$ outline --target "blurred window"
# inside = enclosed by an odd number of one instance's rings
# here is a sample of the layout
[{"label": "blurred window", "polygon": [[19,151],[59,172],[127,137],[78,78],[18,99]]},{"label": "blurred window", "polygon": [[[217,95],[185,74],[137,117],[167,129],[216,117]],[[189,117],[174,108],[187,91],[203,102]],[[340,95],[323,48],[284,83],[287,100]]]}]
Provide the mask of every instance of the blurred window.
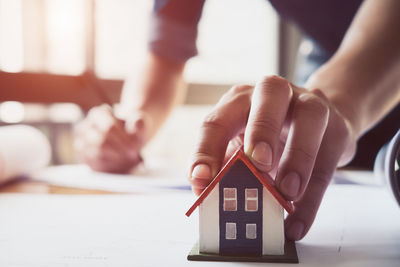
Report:
[{"label": "blurred window", "polygon": [[[263,75],[277,73],[278,17],[266,0],[207,0],[203,12],[199,27],[198,49],[200,54],[189,61],[185,75],[187,81],[191,83],[222,84],[232,84],[240,82],[253,82]],[[147,31],[149,27],[149,16],[152,6],[152,1],[146,0],[123,1],[107,0],[97,0],[96,5],[96,71],[101,77],[114,78],[124,78],[128,72],[139,71],[146,52]]]},{"label": "blurred window", "polygon": [[[129,73],[140,70],[146,51],[147,30],[153,1],[146,0],[0,0],[0,69],[9,72],[30,71],[74,75],[79,75],[90,65],[88,51],[94,54],[94,64],[97,75],[103,78],[122,79]],[[207,0],[200,25],[198,42],[199,56],[190,60],[185,75],[188,82],[208,84],[231,84],[241,82],[253,82],[262,75],[276,73],[277,68],[278,18],[266,0]],[[95,41],[91,44],[90,21],[92,15],[94,18]]]}]

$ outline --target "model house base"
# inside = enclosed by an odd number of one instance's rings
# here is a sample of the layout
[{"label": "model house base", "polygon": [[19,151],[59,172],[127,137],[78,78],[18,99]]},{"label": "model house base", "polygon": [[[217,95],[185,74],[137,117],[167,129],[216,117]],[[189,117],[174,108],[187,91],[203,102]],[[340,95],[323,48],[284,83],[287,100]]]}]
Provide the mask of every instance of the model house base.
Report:
[{"label": "model house base", "polygon": [[286,240],[285,245],[285,254],[281,255],[275,255],[251,256],[240,256],[226,255],[203,253],[199,252],[199,245],[197,242],[194,246],[186,258],[191,261],[220,261],[235,262],[233,261],[242,262],[259,262],[282,263],[299,263],[295,242],[293,241]]}]

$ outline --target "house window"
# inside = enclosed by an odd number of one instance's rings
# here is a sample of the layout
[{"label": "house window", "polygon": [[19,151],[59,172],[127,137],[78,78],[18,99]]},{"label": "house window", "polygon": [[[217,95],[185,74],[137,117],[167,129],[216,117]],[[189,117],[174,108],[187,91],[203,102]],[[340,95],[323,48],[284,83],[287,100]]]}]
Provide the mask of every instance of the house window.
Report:
[{"label": "house window", "polygon": [[252,212],[256,212],[258,209],[258,189],[256,188],[247,189],[249,188],[245,189],[245,211]]},{"label": "house window", "polygon": [[257,225],[255,224],[246,224],[246,238],[249,239],[256,239],[257,237]]},{"label": "house window", "polygon": [[237,189],[235,188],[224,188],[224,199],[223,210],[226,211],[237,211]]},{"label": "house window", "polygon": [[228,240],[235,240],[236,238],[236,223],[234,223],[228,222],[227,224],[226,222],[226,227],[225,238]]}]

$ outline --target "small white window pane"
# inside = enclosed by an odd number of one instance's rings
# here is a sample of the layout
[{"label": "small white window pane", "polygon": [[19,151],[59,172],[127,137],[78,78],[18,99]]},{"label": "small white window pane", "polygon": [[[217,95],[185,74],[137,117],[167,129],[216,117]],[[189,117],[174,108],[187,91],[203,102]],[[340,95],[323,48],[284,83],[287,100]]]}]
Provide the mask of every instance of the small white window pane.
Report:
[{"label": "small white window pane", "polygon": [[256,188],[247,188],[245,192],[246,192],[246,198],[257,198],[258,196],[258,189]]},{"label": "small white window pane", "polygon": [[250,188],[245,189],[245,211],[251,212],[255,212],[258,211],[258,189],[256,188]]},{"label": "small white window pane", "polygon": [[235,200],[224,200],[224,211],[237,211],[237,201]]},{"label": "small white window pane", "polygon": [[236,188],[224,188],[224,196],[225,200],[227,198],[235,198],[236,200]]},{"label": "small white window pane", "polygon": [[257,237],[257,225],[255,224],[246,224],[246,238],[249,239],[256,239]]},{"label": "small white window pane", "polygon": [[226,233],[225,238],[229,240],[235,240],[236,238],[236,223],[226,223]]},{"label": "small white window pane", "polygon": [[258,200],[247,200],[246,203],[246,211],[251,212],[256,212],[258,209]]},{"label": "small white window pane", "polygon": [[224,188],[224,197],[223,210],[226,211],[237,211],[237,189],[235,188]]}]

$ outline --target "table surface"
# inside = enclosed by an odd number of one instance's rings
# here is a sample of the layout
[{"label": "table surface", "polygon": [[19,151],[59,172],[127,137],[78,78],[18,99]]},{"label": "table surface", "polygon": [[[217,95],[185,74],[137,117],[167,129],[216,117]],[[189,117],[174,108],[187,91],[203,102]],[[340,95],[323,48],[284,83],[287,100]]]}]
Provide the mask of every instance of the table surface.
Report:
[{"label": "table surface", "polygon": [[[258,264],[231,263],[190,262],[186,261],[186,255],[197,238],[197,214],[188,219],[183,214],[194,200],[193,195],[188,191],[142,194],[119,194],[98,190],[76,189],[50,185],[43,182],[21,179],[9,183],[0,188],[0,247],[3,252],[0,256],[0,266],[158,266],[162,265],[175,266],[191,266],[195,265],[208,266],[222,265],[227,266],[258,266]],[[301,266],[320,266],[321,262],[326,266],[345,266],[349,267],[362,266],[400,266],[400,209],[383,186],[355,185],[330,185],[313,227],[305,239],[297,243],[297,248]],[[284,264],[280,266],[294,266]]]}]

